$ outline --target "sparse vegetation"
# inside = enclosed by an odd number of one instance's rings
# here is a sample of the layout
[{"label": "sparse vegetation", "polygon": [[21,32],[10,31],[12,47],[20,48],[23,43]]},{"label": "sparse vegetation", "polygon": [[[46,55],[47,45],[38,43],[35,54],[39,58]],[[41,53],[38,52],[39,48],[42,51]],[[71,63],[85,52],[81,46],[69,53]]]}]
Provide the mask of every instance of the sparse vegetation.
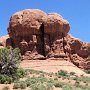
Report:
[{"label": "sparse vegetation", "polygon": [[83,71],[86,72],[88,74],[90,74],[90,69],[86,70]]},{"label": "sparse vegetation", "polygon": [[5,75],[0,75],[0,83],[5,84],[10,84],[13,80],[13,78],[9,76]]},{"label": "sparse vegetation", "polygon": [[59,72],[55,74],[59,77],[63,76],[61,77],[68,77],[70,75],[66,72],[68,71],[61,70],[59,71],[57,71]]},{"label": "sparse vegetation", "polygon": [[70,79],[76,80],[80,82],[80,81],[85,82],[89,82],[90,84],[90,77],[87,77],[84,76],[80,77],[74,77]]},{"label": "sparse vegetation", "polygon": [[19,82],[15,82],[13,88],[13,89],[17,89],[20,88],[20,83]]},{"label": "sparse vegetation", "polygon": [[56,80],[52,81],[55,83],[52,84],[56,87],[58,87],[62,88],[62,83]]},{"label": "sparse vegetation", "polygon": [[75,72],[70,72],[70,75],[75,75]]},{"label": "sparse vegetation", "polygon": [[9,86],[5,86],[5,88],[4,86],[2,90],[9,90]]},{"label": "sparse vegetation", "polygon": [[[70,79],[68,80],[75,80],[75,84],[74,85],[70,84],[71,82],[69,83],[63,82],[59,80],[61,78],[58,78],[58,73],[56,74],[52,74],[52,77],[51,76],[50,77],[51,73],[50,74],[48,73],[43,72],[30,69],[24,69],[26,70],[22,69],[18,69],[18,77],[21,78],[25,77],[27,79],[23,80],[19,80],[15,82],[14,81],[14,85],[13,88],[16,89],[25,89],[27,87],[32,89],[30,90],[50,90],[54,87],[62,88],[62,90],[90,90],[90,86],[88,84],[90,80],[89,77],[86,77],[82,76],[84,77],[80,77],[74,76],[74,77],[69,77],[70,75],[70,74],[69,73],[65,73],[64,75],[60,73],[59,72],[59,76],[62,76],[60,77],[65,79],[65,77],[68,81],[67,77],[68,78]],[[84,82],[85,81],[87,82],[84,86],[80,84],[80,82]],[[83,78],[86,80],[81,79]],[[38,76],[37,74],[38,72]],[[71,76],[73,75],[71,74]],[[48,78],[47,76],[48,74]],[[86,78],[88,79],[85,79]]]},{"label": "sparse vegetation", "polygon": [[[41,71],[39,71],[31,69],[26,69],[18,68],[18,66],[20,62],[20,56],[19,52],[20,53],[19,49],[8,49],[4,48],[6,49],[0,49],[0,83],[5,84],[11,84],[13,81],[14,83],[13,89],[26,89],[26,87],[31,88],[31,90],[50,90],[54,87],[62,88],[62,90],[90,90],[90,86],[89,85],[90,81],[90,77],[80,76],[81,77],[76,76],[74,72],[67,73],[69,72],[62,70],[61,70],[56,73],[57,74],[52,73],[48,73]],[[74,86],[73,84],[72,86],[71,82],[69,84],[65,82],[62,82],[62,80],[64,81],[65,79],[70,81],[70,80],[74,80],[75,82]],[[1,90],[9,90],[9,87],[5,87]],[[81,85],[80,82],[82,82],[86,85]],[[23,80],[18,80],[21,78],[26,78]]]}]

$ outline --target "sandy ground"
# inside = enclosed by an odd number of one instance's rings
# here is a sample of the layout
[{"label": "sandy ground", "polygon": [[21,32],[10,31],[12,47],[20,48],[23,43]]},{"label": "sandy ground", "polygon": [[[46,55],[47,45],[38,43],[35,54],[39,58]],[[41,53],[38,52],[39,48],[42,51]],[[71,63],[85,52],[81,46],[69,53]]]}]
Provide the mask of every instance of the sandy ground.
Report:
[{"label": "sandy ground", "polygon": [[57,73],[55,72],[58,72],[60,70],[65,70],[69,72],[75,72],[79,77],[81,75],[90,76],[88,75],[80,69],[75,66],[75,65],[68,61],[64,61],[54,60],[25,60],[21,62],[23,63],[20,64],[21,69],[22,68],[28,69],[29,68],[42,71],[50,73],[49,72]]}]

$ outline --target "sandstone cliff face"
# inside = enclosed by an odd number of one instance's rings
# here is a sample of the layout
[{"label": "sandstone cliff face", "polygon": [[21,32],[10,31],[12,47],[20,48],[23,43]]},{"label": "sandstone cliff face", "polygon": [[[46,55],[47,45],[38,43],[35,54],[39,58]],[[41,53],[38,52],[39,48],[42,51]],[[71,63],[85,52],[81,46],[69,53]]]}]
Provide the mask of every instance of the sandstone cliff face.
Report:
[{"label": "sandstone cliff face", "polygon": [[[56,13],[51,13],[47,14],[40,10],[36,9],[28,9],[18,12],[11,16],[9,24],[8,31],[9,36],[7,40],[6,41],[6,45],[4,45],[4,46],[16,48],[17,47],[21,49],[21,51],[23,59],[45,59],[50,58],[48,59],[53,59],[57,58],[63,60],[68,60],[72,62],[77,66],[81,68],[85,68],[86,69],[90,68],[90,44],[81,42],[79,39],[75,38],[68,34],[69,30],[70,30],[70,26],[68,21],[64,19],[63,18],[62,16]],[[0,46],[2,44],[1,42]]]},{"label": "sandstone cliff face", "polygon": [[14,47],[19,47],[21,50],[22,54],[24,54],[28,51],[30,51],[32,53],[39,54],[44,56],[47,57],[52,53],[58,54],[60,53],[64,53],[63,50],[63,40],[64,34],[65,36],[68,32],[70,28],[68,21],[64,20],[62,16],[58,15],[57,13],[53,13],[47,14],[42,11],[35,9],[26,9],[28,10],[24,10],[16,13],[12,16],[11,16],[9,25],[8,30],[9,35],[12,41],[13,48]]}]

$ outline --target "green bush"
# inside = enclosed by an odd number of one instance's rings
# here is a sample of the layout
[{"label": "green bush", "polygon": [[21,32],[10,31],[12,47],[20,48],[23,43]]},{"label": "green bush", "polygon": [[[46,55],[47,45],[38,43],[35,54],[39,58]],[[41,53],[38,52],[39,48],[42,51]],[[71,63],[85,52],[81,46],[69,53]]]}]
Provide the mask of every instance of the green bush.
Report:
[{"label": "green bush", "polygon": [[17,48],[13,49],[1,48],[0,51],[0,72],[1,74],[5,74],[10,75],[15,74],[21,59],[20,50]]},{"label": "green bush", "polygon": [[10,84],[13,80],[13,78],[6,75],[0,75],[0,83],[5,84]]},{"label": "green bush", "polygon": [[19,82],[15,82],[13,88],[13,89],[17,89],[20,88],[20,83]]},{"label": "green bush", "polygon": [[31,86],[32,82],[31,84],[30,78],[26,79],[26,81],[27,87]]},{"label": "green bush", "polygon": [[54,85],[53,84],[53,83],[48,82],[47,85],[47,90],[52,90]]},{"label": "green bush", "polygon": [[[20,50],[17,48],[13,49],[1,48],[0,51],[0,83],[7,83],[7,84],[12,82],[12,80],[13,82],[15,78],[13,77],[16,77],[16,73],[18,72],[17,69],[18,71],[18,67],[21,60]],[[18,75],[17,75],[18,77],[20,76]]]},{"label": "green bush", "polygon": [[53,84],[55,87],[61,87],[62,89],[62,83],[58,82],[60,81],[55,80]]},{"label": "green bush", "polygon": [[42,83],[47,82],[47,78],[45,77],[39,77],[41,76],[37,77],[37,81]]},{"label": "green bush", "polygon": [[26,71],[23,69],[17,69],[15,74],[11,75],[4,74],[0,74],[0,83],[5,84],[9,84],[16,80],[20,79],[18,78],[22,78],[26,75]]},{"label": "green bush", "polygon": [[16,74],[15,74],[17,78],[23,78],[27,73],[25,69],[19,68],[18,70],[17,68]]},{"label": "green bush", "polygon": [[20,87],[21,89],[25,89],[27,86],[26,82],[25,81],[21,81],[20,83]]},{"label": "green bush", "polygon": [[59,71],[58,71],[57,75],[62,76],[68,76],[68,75],[67,71],[61,70]]}]

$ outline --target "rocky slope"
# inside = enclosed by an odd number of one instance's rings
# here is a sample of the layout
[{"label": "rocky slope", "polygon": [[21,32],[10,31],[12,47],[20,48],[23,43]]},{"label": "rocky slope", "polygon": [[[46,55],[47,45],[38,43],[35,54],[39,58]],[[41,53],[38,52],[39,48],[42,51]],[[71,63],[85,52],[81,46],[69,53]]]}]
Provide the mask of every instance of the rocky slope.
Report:
[{"label": "rocky slope", "polygon": [[90,69],[90,44],[88,43],[81,42],[79,39],[75,38],[72,36],[68,34],[69,30],[70,30],[70,26],[68,21],[66,20],[60,15],[56,13],[51,13],[47,14],[40,10],[36,9],[28,9],[18,12],[11,16],[9,24],[8,31],[9,36],[1,37],[0,40],[0,47],[16,48],[17,47],[21,49],[22,56],[24,60],[27,59],[29,60],[34,59],[52,59],[67,60],[72,62],[77,66],[84,69]]}]

